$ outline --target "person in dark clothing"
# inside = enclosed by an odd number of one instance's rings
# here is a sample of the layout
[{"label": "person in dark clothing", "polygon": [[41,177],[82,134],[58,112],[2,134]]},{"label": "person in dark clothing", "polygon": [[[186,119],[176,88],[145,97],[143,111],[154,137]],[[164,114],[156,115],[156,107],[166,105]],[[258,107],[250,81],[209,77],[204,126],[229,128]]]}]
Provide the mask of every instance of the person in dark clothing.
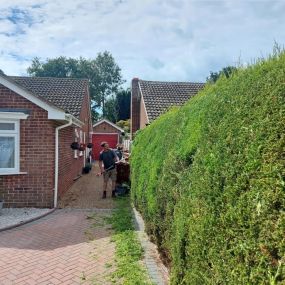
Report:
[{"label": "person in dark clothing", "polygon": [[116,177],[117,179],[116,165],[115,163],[119,160],[116,154],[113,150],[109,148],[109,146],[107,142],[102,142],[100,146],[104,148],[103,149],[100,154],[99,159],[99,164],[100,170],[101,172],[97,175],[101,175],[103,174],[104,181],[103,186],[103,194],[102,198],[105,199],[106,197],[106,193],[108,181],[110,178],[112,182],[112,197],[115,197]]},{"label": "person in dark clothing", "polygon": [[122,144],[117,144],[117,150],[116,148],[115,152],[119,160],[121,160],[123,157],[123,148]]}]

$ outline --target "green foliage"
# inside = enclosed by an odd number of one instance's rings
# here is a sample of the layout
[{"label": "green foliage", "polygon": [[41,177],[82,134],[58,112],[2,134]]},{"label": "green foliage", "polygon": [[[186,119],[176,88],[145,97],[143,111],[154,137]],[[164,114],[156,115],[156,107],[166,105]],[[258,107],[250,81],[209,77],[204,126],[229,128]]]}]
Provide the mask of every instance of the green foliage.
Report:
[{"label": "green foliage", "polygon": [[118,108],[118,120],[128,120],[130,117],[130,108],[131,96],[131,92],[129,88],[125,90],[123,89],[121,89],[118,93],[117,91],[116,97]]},{"label": "green foliage", "polygon": [[109,120],[113,122],[119,121],[126,120],[130,118],[130,99],[131,95],[129,89],[123,90],[125,89],[120,89],[120,90],[116,92],[114,96],[110,96],[106,102],[105,105],[105,117]]},{"label": "green foliage", "polygon": [[105,118],[106,118],[110,121],[114,123],[117,121],[118,117],[118,109],[117,102],[115,96],[112,96],[106,101],[105,106]]},{"label": "green foliage", "polygon": [[110,53],[106,51],[102,53],[99,53],[95,59],[86,59],[81,57],[78,59],[61,56],[53,59],[48,59],[44,62],[41,62],[39,58],[33,58],[31,66],[26,70],[31,76],[48,77],[59,77],[64,78],[68,77],[73,78],[84,78],[89,79],[90,95],[92,102],[92,109],[93,121],[96,121],[100,116],[97,108],[102,108],[103,118],[105,115],[105,109],[106,101],[119,90],[120,85],[125,82],[122,79],[121,70]]},{"label": "green foliage", "polygon": [[117,207],[112,214],[111,218],[107,218],[108,222],[112,224],[112,228],[114,229],[114,234],[113,239],[116,243],[116,271],[112,274],[113,280],[116,284],[135,285],[150,285],[152,284],[149,279],[145,270],[142,266],[141,261],[143,257],[143,250],[138,240],[133,224],[132,210],[131,210],[129,197],[122,198],[117,198],[116,201]]},{"label": "green foliage", "polygon": [[285,154],[285,55],[282,51],[266,60],[259,60],[255,65],[238,70],[227,79],[224,75],[214,84],[208,84],[204,90],[179,109],[173,109],[163,115],[138,134],[133,144],[131,161],[132,187],[132,200],[143,215],[147,226],[148,233],[154,238],[165,258],[171,264],[171,284],[195,285],[214,284],[234,284],[261,285],[285,284]]},{"label": "green foliage", "polygon": [[124,129],[125,132],[128,133],[130,132],[130,119],[126,120],[121,120],[116,123],[116,125],[123,129]]},{"label": "green foliage", "polygon": [[226,76],[224,77],[229,78],[236,70],[237,72],[237,68],[233,66],[228,66],[224,68],[221,71],[217,72],[212,72],[211,70],[209,77],[207,77],[207,82],[211,83],[215,83],[221,76]]}]

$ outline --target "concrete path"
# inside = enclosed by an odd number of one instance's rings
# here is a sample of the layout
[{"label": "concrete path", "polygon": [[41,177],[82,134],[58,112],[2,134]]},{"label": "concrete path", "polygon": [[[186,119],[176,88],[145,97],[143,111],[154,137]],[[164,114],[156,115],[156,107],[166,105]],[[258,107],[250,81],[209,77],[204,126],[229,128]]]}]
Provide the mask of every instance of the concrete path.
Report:
[{"label": "concrete path", "polygon": [[100,171],[97,164],[92,167],[91,173],[83,175],[80,179],[76,181],[66,194],[60,199],[59,203],[59,207],[64,208],[107,208],[109,209],[114,208],[114,200],[110,199],[112,191],[111,186],[111,181],[108,185],[107,194],[107,199],[102,199],[103,190],[103,177],[95,175]]},{"label": "concrete path", "polygon": [[59,284],[63,285],[92,284],[111,284],[107,277],[115,268],[107,266],[114,261],[114,244],[110,240],[110,230],[108,225],[103,225],[97,228],[93,228],[88,216],[96,214],[97,221],[105,215],[111,214],[106,211],[68,210],[57,210],[56,212],[44,218],[26,225],[4,232],[0,233],[0,284],[3,285],[23,285],[54,285]]}]

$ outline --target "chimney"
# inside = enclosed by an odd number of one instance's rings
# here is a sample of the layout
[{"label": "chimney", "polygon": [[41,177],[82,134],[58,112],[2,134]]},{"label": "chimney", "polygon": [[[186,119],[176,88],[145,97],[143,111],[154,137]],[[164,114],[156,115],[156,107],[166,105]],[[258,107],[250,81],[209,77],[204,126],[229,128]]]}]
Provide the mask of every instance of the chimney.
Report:
[{"label": "chimney", "polygon": [[135,132],[140,128],[140,101],[141,95],[140,97],[139,82],[139,78],[133,78],[131,85],[131,121],[131,139],[134,139]]}]

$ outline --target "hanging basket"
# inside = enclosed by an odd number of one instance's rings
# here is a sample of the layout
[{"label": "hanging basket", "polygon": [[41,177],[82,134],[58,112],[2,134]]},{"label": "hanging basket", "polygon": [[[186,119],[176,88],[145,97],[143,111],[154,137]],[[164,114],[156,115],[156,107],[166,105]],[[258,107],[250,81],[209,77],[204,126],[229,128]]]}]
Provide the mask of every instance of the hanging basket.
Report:
[{"label": "hanging basket", "polygon": [[93,144],[92,143],[88,143],[87,146],[87,148],[92,149],[93,148]]},{"label": "hanging basket", "polygon": [[82,143],[80,143],[78,150],[80,151],[84,151],[86,149],[86,145]]},{"label": "hanging basket", "polygon": [[74,150],[80,149],[79,148],[80,146],[78,142],[74,142],[71,144],[71,148]]}]

